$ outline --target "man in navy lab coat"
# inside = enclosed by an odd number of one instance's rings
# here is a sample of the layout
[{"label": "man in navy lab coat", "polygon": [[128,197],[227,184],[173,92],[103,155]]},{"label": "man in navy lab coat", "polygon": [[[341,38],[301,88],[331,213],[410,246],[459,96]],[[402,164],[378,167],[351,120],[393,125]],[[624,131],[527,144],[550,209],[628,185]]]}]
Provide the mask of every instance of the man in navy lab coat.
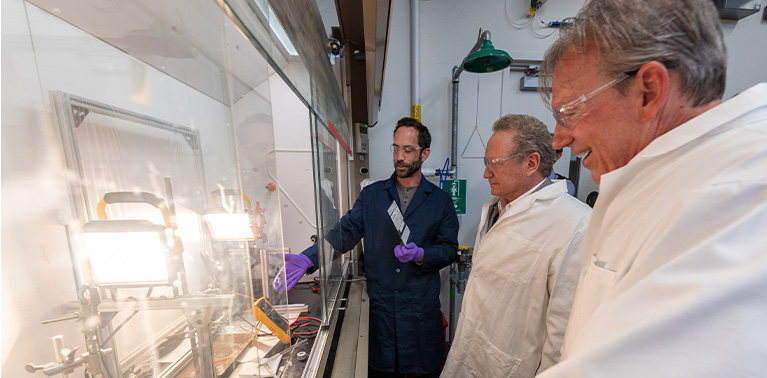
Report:
[{"label": "man in navy lab coat", "polygon": [[[398,377],[408,373],[420,373],[422,377],[437,377],[446,358],[440,302],[440,279],[439,270],[453,262],[457,249],[457,235],[459,226],[454,206],[449,195],[425,179],[421,172],[422,163],[428,158],[431,139],[428,129],[415,119],[405,117],[398,121],[394,133],[394,142],[391,146],[395,171],[389,179],[368,185],[362,190],[353,207],[326,236],[338,253],[350,250],[364,237],[364,255],[370,310],[369,373],[370,377]],[[300,254],[285,254],[286,274],[278,274],[274,287],[279,291],[292,288],[300,277],[317,269],[318,265],[317,245],[315,243]],[[407,244],[403,245],[388,210],[394,200],[397,204],[411,233]]]}]

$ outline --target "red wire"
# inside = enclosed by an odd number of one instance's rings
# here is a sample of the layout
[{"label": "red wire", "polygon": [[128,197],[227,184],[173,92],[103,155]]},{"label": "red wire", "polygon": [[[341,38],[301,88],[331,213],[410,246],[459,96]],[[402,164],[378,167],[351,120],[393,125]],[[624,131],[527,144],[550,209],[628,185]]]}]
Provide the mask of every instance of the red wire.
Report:
[{"label": "red wire", "polygon": [[217,281],[220,287],[226,291],[236,295],[242,296],[250,299],[254,301],[256,301],[256,299],[248,295],[243,294],[236,292],[233,291],[225,287],[221,282],[218,274],[218,270],[216,270],[215,275]]},{"label": "red wire", "polygon": [[252,327],[249,329],[244,328],[242,325],[242,321],[241,319],[238,323],[239,327],[243,330],[250,333],[253,333],[254,331],[253,327]]},{"label": "red wire", "polygon": [[[318,321],[321,326],[322,321],[320,319],[313,317],[298,317],[290,326],[293,335],[310,335],[318,333],[319,329],[313,331],[307,332],[296,332],[293,330],[303,327],[313,325],[311,321]],[[296,325],[300,321],[308,321],[303,324]]]},{"label": "red wire", "polygon": [[293,335],[310,335],[317,334],[319,330],[314,330],[316,331],[308,332],[293,332]]},{"label": "red wire", "polygon": [[[226,291],[236,295],[242,296],[250,299],[256,302],[256,299],[248,295],[242,294],[231,290],[225,287],[222,283],[218,274],[217,268],[215,272],[215,277],[219,286]],[[321,319],[310,317],[299,317],[290,325],[291,327],[299,320],[307,320],[309,319],[318,321],[321,323]],[[274,335],[271,333],[260,333],[260,324],[257,330],[258,336],[267,336]],[[307,333],[293,333],[296,334],[312,334],[317,332],[319,330]],[[243,328],[241,324],[239,324],[240,328],[241,328],[247,332],[253,332],[252,330],[248,331],[247,329]],[[298,327],[303,327],[312,323],[306,323]]]},{"label": "red wire", "polygon": [[[300,320],[313,320],[317,321],[321,323],[322,322],[320,319],[313,317],[299,317],[290,325],[292,326],[298,322]],[[307,324],[309,324],[308,322]]]}]

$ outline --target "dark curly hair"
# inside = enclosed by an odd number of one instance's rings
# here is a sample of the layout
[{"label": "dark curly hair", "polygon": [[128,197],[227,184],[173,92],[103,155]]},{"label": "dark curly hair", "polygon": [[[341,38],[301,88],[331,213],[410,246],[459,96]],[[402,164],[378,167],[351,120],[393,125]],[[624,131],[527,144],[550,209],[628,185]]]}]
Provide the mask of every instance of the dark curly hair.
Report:
[{"label": "dark curly hair", "polygon": [[415,128],[418,132],[418,142],[419,146],[425,149],[430,147],[431,139],[431,135],[427,127],[414,118],[404,117],[397,121],[394,131],[394,135],[398,129],[402,127],[411,127]]}]

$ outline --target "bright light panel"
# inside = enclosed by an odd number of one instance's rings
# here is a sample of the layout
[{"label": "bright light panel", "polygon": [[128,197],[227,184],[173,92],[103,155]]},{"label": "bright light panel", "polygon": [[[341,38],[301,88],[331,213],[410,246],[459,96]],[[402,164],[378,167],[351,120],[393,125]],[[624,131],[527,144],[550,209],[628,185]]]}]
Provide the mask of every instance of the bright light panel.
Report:
[{"label": "bright light panel", "polygon": [[295,48],[289,39],[284,29],[273,13],[271,8],[266,0],[254,0],[260,10],[268,20],[272,31],[285,48],[289,55],[298,56],[298,54]]},{"label": "bright light panel", "polygon": [[248,214],[206,214],[204,217],[210,228],[212,235],[215,240],[253,240],[254,236],[250,221]]},{"label": "bright light panel", "polygon": [[94,281],[98,284],[134,283],[157,283],[169,281],[168,272],[165,255],[166,248],[158,232],[85,232],[83,236],[84,245],[88,254]]}]

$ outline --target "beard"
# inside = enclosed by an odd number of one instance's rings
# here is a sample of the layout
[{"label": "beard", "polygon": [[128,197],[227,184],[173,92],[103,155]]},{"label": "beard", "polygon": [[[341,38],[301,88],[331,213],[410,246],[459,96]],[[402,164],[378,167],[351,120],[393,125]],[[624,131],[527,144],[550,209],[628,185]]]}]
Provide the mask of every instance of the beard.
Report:
[{"label": "beard", "polygon": [[[400,178],[406,178],[410,177],[415,173],[421,170],[422,164],[423,162],[420,160],[410,163],[404,161],[403,159],[399,161],[395,161],[395,170],[395,174]],[[401,172],[396,169],[398,166],[407,168],[405,171]]]}]

